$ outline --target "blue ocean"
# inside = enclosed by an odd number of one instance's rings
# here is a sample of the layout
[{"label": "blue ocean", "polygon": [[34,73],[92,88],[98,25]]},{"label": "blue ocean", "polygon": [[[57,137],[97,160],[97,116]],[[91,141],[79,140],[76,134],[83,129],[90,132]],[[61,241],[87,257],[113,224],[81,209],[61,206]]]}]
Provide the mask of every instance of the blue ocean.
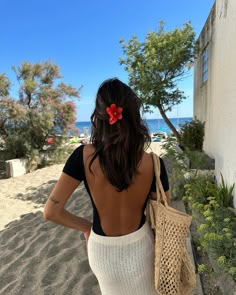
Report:
[{"label": "blue ocean", "polygon": [[[149,133],[154,133],[159,131],[163,131],[167,133],[168,134],[170,134],[171,131],[170,130],[163,119],[145,119],[146,123],[149,130]],[[185,118],[171,118],[170,120],[174,126],[178,129],[181,127],[181,124],[192,121],[192,117],[187,117]],[[88,120],[87,122],[76,122],[76,128],[78,128],[80,132],[80,133],[84,133],[85,128],[88,129],[89,134],[91,134],[91,124]]]}]

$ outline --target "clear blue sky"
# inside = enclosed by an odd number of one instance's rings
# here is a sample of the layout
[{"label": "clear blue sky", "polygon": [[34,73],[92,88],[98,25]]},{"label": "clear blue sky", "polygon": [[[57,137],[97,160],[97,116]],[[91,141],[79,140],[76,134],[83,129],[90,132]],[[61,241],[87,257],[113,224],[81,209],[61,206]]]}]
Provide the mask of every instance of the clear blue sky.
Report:
[{"label": "clear blue sky", "polygon": [[[0,0],[0,9],[1,13],[0,22],[0,73],[6,73],[13,83],[12,97],[16,96],[17,83],[11,67],[24,61],[35,62],[49,60],[58,65],[64,77],[64,82],[69,83],[76,87],[84,86],[81,92],[81,98],[77,106],[77,121],[88,121],[93,108],[95,95],[98,87],[103,80],[112,77],[117,77],[125,82],[129,81],[123,66],[119,66],[119,59],[122,55],[122,50],[118,39],[123,38],[127,41],[134,35],[138,36],[139,40],[143,40],[147,32],[157,29],[159,20],[165,20],[167,31],[182,26],[186,21],[191,21],[197,37],[205,22],[215,0],[121,0],[117,1],[105,0],[30,0]],[[169,117],[181,117],[192,116],[192,107],[193,77],[190,77],[181,83],[180,87],[189,97],[185,102],[173,110]],[[146,117],[157,118],[157,112]]]}]

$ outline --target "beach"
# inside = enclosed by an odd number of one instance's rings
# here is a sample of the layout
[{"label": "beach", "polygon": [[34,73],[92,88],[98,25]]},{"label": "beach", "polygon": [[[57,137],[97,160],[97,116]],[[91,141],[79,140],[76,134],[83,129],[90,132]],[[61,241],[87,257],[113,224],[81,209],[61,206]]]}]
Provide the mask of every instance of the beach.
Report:
[{"label": "beach", "polygon": [[[63,163],[40,169],[22,176],[0,180],[0,290],[0,294],[9,295],[76,295],[87,295],[100,294],[99,286],[95,277],[91,271],[88,263],[86,246],[83,234],[81,232],[63,227],[44,220],[42,213],[44,205],[63,168]],[[73,194],[66,205],[66,209],[75,214],[90,220],[92,219],[92,208],[90,199],[82,183]],[[159,155],[161,152],[161,143],[151,143],[151,149]]]}]

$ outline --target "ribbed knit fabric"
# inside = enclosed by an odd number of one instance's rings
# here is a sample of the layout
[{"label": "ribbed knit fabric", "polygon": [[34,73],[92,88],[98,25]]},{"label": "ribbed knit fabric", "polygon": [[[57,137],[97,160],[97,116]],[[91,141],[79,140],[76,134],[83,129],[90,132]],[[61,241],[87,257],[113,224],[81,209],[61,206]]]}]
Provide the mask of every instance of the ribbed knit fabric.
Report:
[{"label": "ribbed knit fabric", "polygon": [[154,285],[154,241],[153,234],[148,223],[145,223],[139,230],[127,235],[116,237],[101,236],[91,231],[88,243],[88,257],[90,266],[98,280],[102,295],[157,295]]}]

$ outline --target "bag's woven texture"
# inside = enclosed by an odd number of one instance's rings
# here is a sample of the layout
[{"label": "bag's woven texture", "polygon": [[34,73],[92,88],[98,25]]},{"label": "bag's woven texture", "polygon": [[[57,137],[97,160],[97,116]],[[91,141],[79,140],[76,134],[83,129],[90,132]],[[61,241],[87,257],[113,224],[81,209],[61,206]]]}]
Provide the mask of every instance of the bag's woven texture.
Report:
[{"label": "bag's woven texture", "polygon": [[193,288],[195,288],[196,284],[196,276],[192,262],[188,253],[185,246],[185,248],[184,249],[182,261],[180,277],[180,294],[184,294],[189,295],[191,294]]},{"label": "bag's woven texture", "polygon": [[157,201],[149,199],[146,210],[147,218],[154,230],[155,236],[155,286],[160,295],[188,295],[194,287],[196,283],[196,276],[190,259],[186,249],[186,240],[192,217],[188,215],[170,207],[167,203],[166,197],[160,180],[160,165],[159,158],[153,153],[153,157],[156,179]]}]

